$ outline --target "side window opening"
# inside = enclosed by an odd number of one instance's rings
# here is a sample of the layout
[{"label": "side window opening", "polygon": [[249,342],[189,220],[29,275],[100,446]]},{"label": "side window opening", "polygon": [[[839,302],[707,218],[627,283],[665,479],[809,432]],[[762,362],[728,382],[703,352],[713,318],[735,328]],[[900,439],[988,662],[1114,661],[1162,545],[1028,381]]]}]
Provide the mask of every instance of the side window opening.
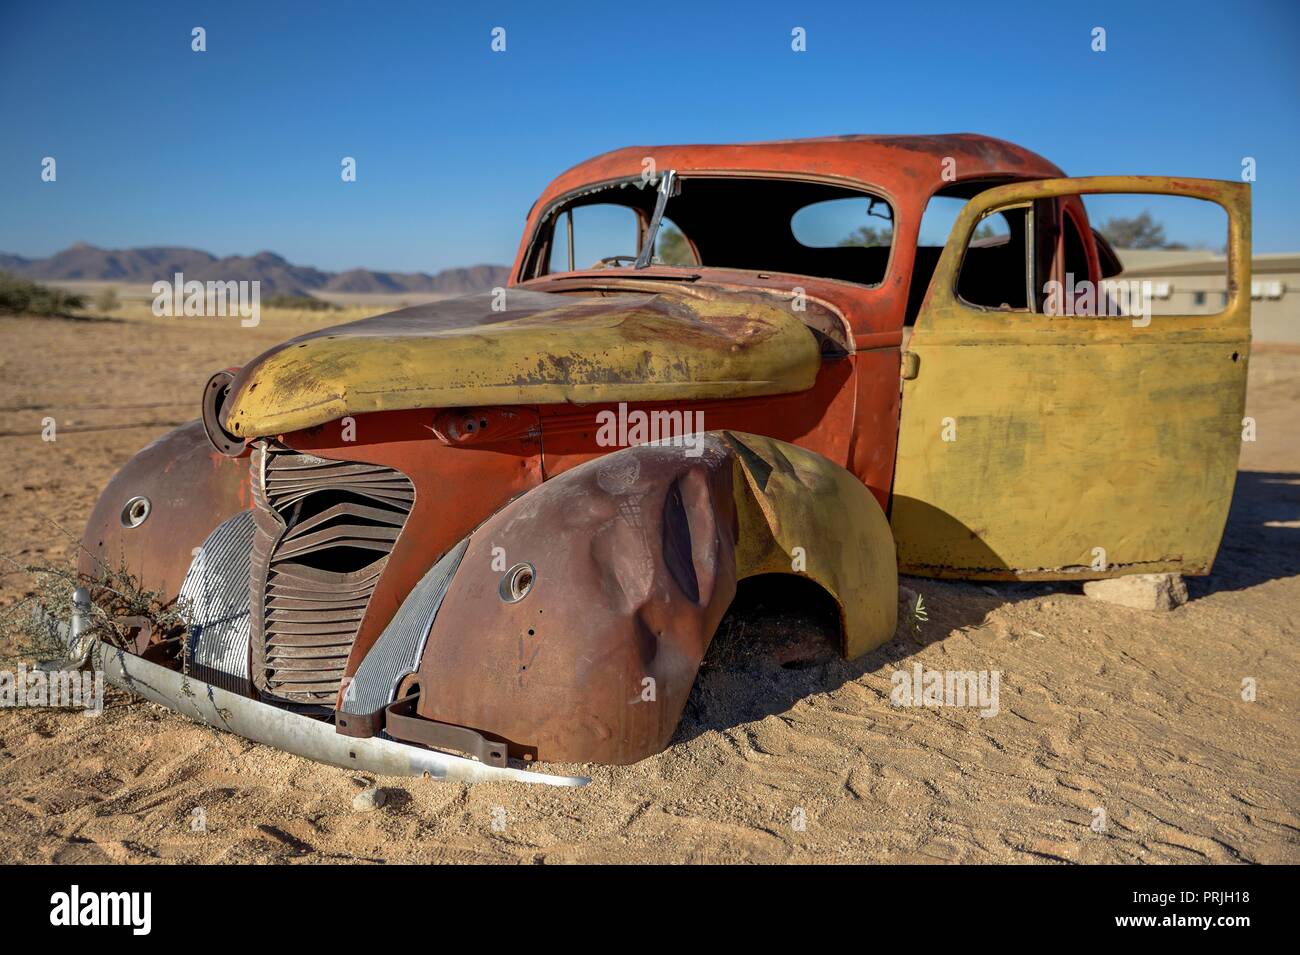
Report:
[{"label": "side window opening", "polygon": [[1019,203],[992,211],[978,223],[964,253],[957,285],[957,296],[971,306],[998,310],[1043,312],[1049,293],[1049,282],[1064,275],[1067,267],[1077,268],[1076,276],[1080,282],[1089,278],[1086,252],[1072,218],[1063,211],[1055,198]]},{"label": "side window opening", "polygon": [[1027,250],[1033,245],[1031,208],[1028,204],[999,210],[983,218],[977,226],[963,258],[956,291],[960,298],[971,304],[988,308],[1027,309],[1033,283]]},{"label": "side window opening", "polygon": [[693,245],[680,228],[666,214],[662,219],[655,243],[655,250],[651,261],[656,264],[684,267],[699,266],[699,259]]},{"label": "side window opening", "polygon": [[567,210],[559,216],[553,230],[548,271],[557,272],[600,267],[609,261],[627,258],[635,259],[638,250],[641,228],[637,211],[629,207],[610,203],[601,203],[578,206]]}]

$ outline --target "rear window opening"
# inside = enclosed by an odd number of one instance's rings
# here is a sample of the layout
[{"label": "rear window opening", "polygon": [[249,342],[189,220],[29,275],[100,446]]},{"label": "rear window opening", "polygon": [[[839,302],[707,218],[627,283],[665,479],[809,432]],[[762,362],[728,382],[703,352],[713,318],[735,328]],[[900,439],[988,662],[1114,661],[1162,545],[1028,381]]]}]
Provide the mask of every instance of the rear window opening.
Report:
[{"label": "rear window opening", "polygon": [[[884,281],[893,237],[893,209],[883,196],[830,184],[786,180],[683,176],[679,179],[679,192],[668,199],[651,258],[652,264],[683,267],[713,267],[803,275],[875,286]],[[654,186],[631,180],[564,200],[546,215],[534,239],[525,272],[529,277],[586,269],[630,269],[645,242],[658,195]]]}]

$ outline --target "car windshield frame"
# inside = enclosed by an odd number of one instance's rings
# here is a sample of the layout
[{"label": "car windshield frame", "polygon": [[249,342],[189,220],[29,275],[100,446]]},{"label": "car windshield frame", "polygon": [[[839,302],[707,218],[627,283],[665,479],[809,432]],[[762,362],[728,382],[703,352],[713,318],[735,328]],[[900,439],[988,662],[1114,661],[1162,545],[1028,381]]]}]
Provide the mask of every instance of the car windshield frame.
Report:
[{"label": "car windshield frame", "polygon": [[[666,203],[662,218],[675,222],[672,205],[683,184],[704,179],[761,182],[783,185],[802,184],[812,188],[825,187],[829,193],[824,199],[814,198],[795,209],[791,216],[806,207],[828,199],[860,197],[882,203],[890,214],[890,233],[884,265],[875,282],[866,282],[840,276],[794,271],[773,265],[742,266],[725,264],[671,264],[651,261],[647,264],[654,269],[694,272],[717,270],[786,275],[845,284],[864,289],[877,289],[887,284],[897,261],[899,201],[884,187],[861,180],[837,176],[821,176],[771,171],[687,170],[674,169],[675,190]],[[649,217],[653,212],[664,176],[652,177],[634,175],[589,183],[567,191],[551,200],[536,217],[521,260],[519,281],[598,272],[612,276],[634,277],[640,270],[632,260],[625,266],[602,268],[582,267],[552,270],[549,265],[553,237],[567,211],[598,203],[574,201],[602,194],[618,194],[624,189],[647,190],[646,195],[655,197],[655,201],[638,203],[610,202],[630,209],[640,217],[648,209],[639,229],[636,260],[641,255]],[[690,233],[681,230],[690,242]],[[829,194],[837,189],[840,195]]]}]

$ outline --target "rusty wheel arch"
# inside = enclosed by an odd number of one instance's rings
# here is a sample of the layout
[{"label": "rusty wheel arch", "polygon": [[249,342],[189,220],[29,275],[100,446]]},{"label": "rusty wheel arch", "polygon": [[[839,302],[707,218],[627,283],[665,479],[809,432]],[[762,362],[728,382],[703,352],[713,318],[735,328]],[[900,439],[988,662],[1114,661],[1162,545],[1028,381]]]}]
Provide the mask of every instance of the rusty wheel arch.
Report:
[{"label": "rusty wheel arch", "polygon": [[[468,729],[506,744],[514,757],[566,762],[631,763],[664,750],[675,731],[705,654],[736,594],[738,580],[774,572],[800,577],[826,592],[839,609],[843,655],[856,658],[893,637],[897,611],[897,576],[893,544],[886,519],[870,490],[848,472],[820,455],[762,436],[725,431],[707,433],[698,457],[665,445],[642,445],[617,451],[564,472],[511,502],[475,530],[433,622],[414,679],[422,689],[414,715],[429,721]],[[501,577],[521,561],[536,569],[527,596],[509,602],[502,597]]]}]

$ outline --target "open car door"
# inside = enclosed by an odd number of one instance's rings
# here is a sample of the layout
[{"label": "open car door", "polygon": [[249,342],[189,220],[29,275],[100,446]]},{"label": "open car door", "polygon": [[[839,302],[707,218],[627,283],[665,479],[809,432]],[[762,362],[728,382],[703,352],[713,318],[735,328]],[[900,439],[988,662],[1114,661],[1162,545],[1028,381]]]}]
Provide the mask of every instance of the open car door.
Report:
[{"label": "open car door", "polygon": [[[964,207],[942,253],[905,356],[900,430],[891,516],[901,572],[927,576],[997,579],[1095,578],[1142,572],[1208,573],[1225,526],[1240,451],[1250,335],[1250,189],[1243,183],[1155,177],[1093,177],[1016,183],[981,192]],[[1207,199],[1227,211],[1227,282],[1224,309],[1217,314],[1108,317],[1043,308],[1046,271],[1033,265],[1041,246],[1030,225],[1003,245],[1007,261],[1026,260],[1029,285],[1017,301],[1000,308],[970,304],[960,291],[969,284],[962,271],[976,229],[989,215],[1013,208],[1030,224],[1044,202],[1058,210],[1078,195],[1136,193]],[[1094,280],[1098,258],[1094,250],[1087,258]]]}]

